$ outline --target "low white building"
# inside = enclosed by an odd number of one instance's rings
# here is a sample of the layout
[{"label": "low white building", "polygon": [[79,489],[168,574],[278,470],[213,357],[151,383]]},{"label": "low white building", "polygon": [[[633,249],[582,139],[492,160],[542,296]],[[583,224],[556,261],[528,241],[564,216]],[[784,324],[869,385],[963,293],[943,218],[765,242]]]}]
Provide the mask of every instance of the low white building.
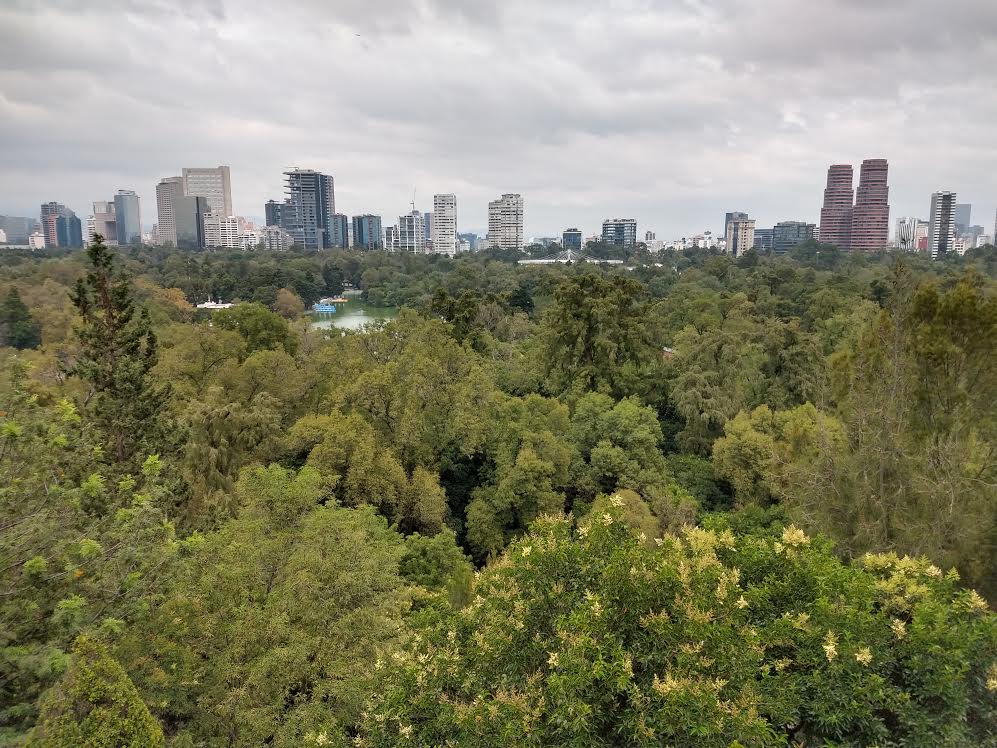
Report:
[{"label": "low white building", "polygon": [[28,246],[33,250],[46,248],[46,242],[44,234],[40,231],[34,231],[28,238]]},{"label": "low white building", "polygon": [[238,249],[242,248],[240,220],[237,216],[224,216],[214,213],[209,213],[204,216],[205,247]]}]

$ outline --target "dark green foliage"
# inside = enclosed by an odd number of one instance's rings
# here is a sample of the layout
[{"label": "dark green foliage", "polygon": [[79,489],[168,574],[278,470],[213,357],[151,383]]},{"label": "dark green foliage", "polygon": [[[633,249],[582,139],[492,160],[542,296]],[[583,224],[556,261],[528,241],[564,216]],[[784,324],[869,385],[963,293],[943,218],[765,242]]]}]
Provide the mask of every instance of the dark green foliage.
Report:
[{"label": "dark green foliage", "polygon": [[[293,355],[298,343],[289,329],[287,321],[260,303],[241,303],[231,308],[218,311],[212,318],[212,323],[220,329],[236,331],[244,338],[249,352],[282,348]],[[276,288],[273,295],[276,299]]]},{"label": "dark green foliage", "polygon": [[18,349],[36,348],[41,342],[41,328],[31,315],[16,288],[11,287],[6,296],[0,304],[0,347],[9,346]]},{"label": "dark green foliage", "polygon": [[90,268],[85,277],[78,280],[71,297],[81,319],[76,331],[77,349],[69,373],[82,379],[89,388],[83,399],[83,406],[90,420],[101,434],[106,458],[121,465],[143,460],[149,454],[168,451],[175,434],[163,411],[169,397],[169,384],[155,382],[149,375],[157,360],[157,339],[146,310],[136,310],[131,284],[116,270],[112,254],[98,235],[87,249]]}]

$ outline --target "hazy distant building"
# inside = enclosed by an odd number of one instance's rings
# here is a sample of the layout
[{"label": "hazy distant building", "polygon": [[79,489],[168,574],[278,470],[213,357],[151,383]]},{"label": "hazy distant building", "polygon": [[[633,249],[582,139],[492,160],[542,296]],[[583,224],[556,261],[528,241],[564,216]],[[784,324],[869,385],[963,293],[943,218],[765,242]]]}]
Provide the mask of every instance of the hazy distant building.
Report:
[{"label": "hazy distant building", "polygon": [[411,213],[400,216],[397,228],[398,234],[398,250],[403,252],[424,253],[425,247],[424,214],[414,209]]},{"label": "hazy distant building", "polygon": [[156,187],[157,213],[158,222],[157,227],[158,243],[162,245],[172,244],[177,247],[174,207],[177,199],[184,196],[183,177],[176,176],[162,179]]},{"label": "hazy distant building", "polygon": [[764,252],[771,252],[773,249],[774,233],[774,229],[758,229],[756,228],[754,232],[754,238],[752,246],[755,249]]},{"label": "hazy distant building", "polygon": [[743,218],[731,218],[728,222],[726,228],[726,252],[735,257],[739,257],[754,246],[755,220],[743,216]]},{"label": "hazy distant building", "polygon": [[27,245],[29,236],[35,231],[39,229],[39,223],[37,219],[28,217],[6,216],[0,216],[0,229],[5,233],[7,243],[11,245],[17,245],[22,246]]},{"label": "hazy distant building", "polygon": [[230,170],[228,166],[220,166],[204,168],[182,168],[183,191],[186,196],[205,197],[208,201],[211,213],[224,216],[231,216],[234,212],[232,204]]},{"label": "hazy distant building", "polygon": [[820,220],[819,238],[822,243],[831,244],[843,250],[850,248],[850,238],[854,200],[853,185],[853,167],[849,164],[837,164],[829,167]]},{"label": "hazy distant building", "polygon": [[580,252],[583,244],[582,230],[575,228],[570,228],[563,231],[561,245],[563,250]]},{"label": "hazy distant building", "polygon": [[45,249],[46,247],[46,241],[44,233],[40,230],[36,230],[28,236],[27,243],[30,249],[34,250]]},{"label": "hazy distant building", "polygon": [[384,249],[384,242],[381,217],[377,215],[364,214],[352,218],[354,242],[354,247],[369,250]]},{"label": "hazy distant building", "polygon": [[656,236],[655,232],[651,231],[645,231],[645,242],[654,241],[656,240]]},{"label": "hazy distant building", "polygon": [[798,221],[783,221],[776,224],[772,230],[772,250],[776,253],[785,253],[799,245],[815,238],[816,232],[816,224]]},{"label": "hazy distant building", "polygon": [[470,252],[479,249],[478,243],[479,239],[478,235],[474,233],[462,233],[458,235],[458,240],[467,242]]},{"label": "hazy distant building", "polygon": [[398,251],[400,246],[399,231],[399,226],[387,226],[385,229],[385,235],[384,246],[387,251]]},{"label": "hazy distant building", "polygon": [[637,227],[636,219],[622,219],[616,218],[605,220],[602,225],[602,241],[609,244],[626,247],[632,247],[636,245]]},{"label": "hazy distant building", "polygon": [[335,248],[347,248],[350,246],[349,239],[349,218],[346,214],[334,213],[331,219],[331,246]]},{"label": "hazy distant building", "polygon": [[58,246],[56,220],[66,209],[64,205],[54,201],[41,204],[40,211],[40,216],[41,232],[45,235],[46,246],[54,247]]},{"label": "hazy distant building", "polygon": [[955,230],[957,235],[966,234],[971,224],[971,219],[972,205],[967,203],[962,204],[955,204],[953,212]]},{"label": "hazy distant building", "polygon": [[956,193],[948,191],[939,191],[932,194],[929,221],[928,252],[933,259],[939,258],[950,252],[954,251],[954,246],[956,235],[954,217]]},{"label": "hazy distant building", "polygon": [[427,242],[432,241],[433,212],[425,212],[423,215],[424,239]]},{"label": "hazy distant building", "polygon": [[283,226],[282,218],[283,210],[285,204],[272,199],[265,202],[265,226]]},{"label": "hazy distant building", "polygon": [[296,244],[307,250],[318,250],[332,247],[332,226],[335,209],[334,182],[333,177],[313,170],[294,169],[284,173],[286,178],[287,205],[282,210],[283,227],[293,236]]},{"label": "hazy distant building", "polygon": [[454,194],[435,194],[434,199],[434,209],[432,215],[431,237],[433,244],[433,253],[446,254],[452,256],[458,252],[457,237],[457,219],[456,198]]},{"label": "hazy distant building", "polygon": [[93,233],[88,235],[88,242],[93,241],[93,236],[98,235],[102,236],[106,244],[113,245],[117,245],[117,226],[114,201],[98,201],[93,203]]},{"label": "hazy distant building", "polygon": [[180,249],[200,249],[206,247],[205,219],[209,212],[209,205],[206,198],[194,196],[179,196],[173,200],[173,211],[175,238],[176,236],[175,246]]},{"label": "hazy distant building", "polygon": [[293,246],[294,240],[292,236],[282,227],[278,225],[268,225],[263,229],[262,236],[262,243],[265,250],[272,251],[284,251],[288,250]]},{"label": "hazy distant building", "polygon": [[516,193],[506,193],[496,200],[489,202],[488,211],[488,227],[487,246],[503,249],[521,251],[524,245],[524,201],[521,195]]},{"label": "hazy distant building", "polygon": [[897,247],[906,252],[913,251],[916,247],[917,231],[919,220],[914,217],[902,217],[897,219],[895,236]]},{"label": "hazy distant building", "polygon": [[140,245],[142,241],[142,232],[140,202],[139,196],[133,190],[118,190],[114,197],[114,210],[117,242],[118,246]]},{"label": "hazy distant building", "polygon": [[884,249],[889,244],[889,214],[888,163],[886,159],[866,159],[861,163],[859,182],[856,192],[855,204],[852,210],[851,224],[847,248],[856,251],[874,251]]},{"label": "hazy distant building", "polygon": [[82,224],[80,220],[73,211],[67,209],[65,213],[57,217],[56,224],[57,243],[59,247],[79,248],[84,246]]}]

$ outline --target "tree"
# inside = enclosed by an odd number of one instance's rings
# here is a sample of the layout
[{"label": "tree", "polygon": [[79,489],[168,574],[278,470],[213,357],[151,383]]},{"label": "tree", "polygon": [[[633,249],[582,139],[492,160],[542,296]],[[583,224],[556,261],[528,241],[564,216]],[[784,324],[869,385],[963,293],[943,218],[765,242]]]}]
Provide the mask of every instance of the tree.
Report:
[{"label": "tree", "polygon": [[84,400],[85,414],[102,435],[107,458],[120,465],[145,458],[148,454],[169,452],[174,450],[175,429],[163,412],[171,394],[169,385],[154,382],[150,374],[158,359],[157,339],[146,310],[136,312],[131,285],[115,268],[114,257],[98,235],[86,249],[91,268],[84,278],[79,278],[71,295],[81,320],[76,332],[77,352],[69,373],[82,379],[89,388]]},{"label": "tree", "polygon": [[555,393],[569,391],[579,394],[592,390],[612,394],[618,392],[629,371],[640,366],[647,361],[650,351],[642,323],[645,312],[645,287],[637,281],[621,277],[604,278],[593,273],[564,281],[555,292],[555,304],[544,320],[547,331],[545,359],[549,384]]},{"label": "tree", "polygon": [[277,291],[275,300],[273,304],[274,311],[283,317],[291,320],[299,318],[305,312],[305,307],[300,297],[293,291],[287,288],[282,288]]},{"label": "tree", "polygon": [[0,347],[9,346],[18,349],[37,348],[41,343],[41,329],[22,300],[18,290],[12,286],[4,299],[0,304]]},{"label": "tree", "polygon": [[65,748],[69,746],[85,746],[89,748],[165,748],[166,742],[161,727],[150,713],[127,674],[101,643],[87,636],[80,636],[74,644],[72,662],[62,680],[43,696],[39,723],[28,737],[26,748]]},{"label": "tree", "polygon": [[583,747],[684,745],[689,747],[817,745],[980,745],[992,743],[997,704],[997,618],[976,593],[960,589],[954,574],[945,575],[926,561],[889,555],[868,557],[849,567],[837,559],[827,544],[793,527],[737,537],[727,528],[691,528],[653,544],[627,528],[613,505],[575,530],[565,518],[545,517],[480,575],[472,591],[473,601],[463,609],[431,609],[419,615],[405,653],[378,665],[381,676],[362,724],[362,744],[370,747],[454,745],[469,747],[569,745]]},{"label": "tree", "polygon": [[268,350],[281,347],[291,354],[295,353],[297,342],[285,320],[259,303],[240,303],[228,309],[220,310],[213,315],[212,323],[221,329],[237,331],[244,338],[249,352],[260,350]]}]

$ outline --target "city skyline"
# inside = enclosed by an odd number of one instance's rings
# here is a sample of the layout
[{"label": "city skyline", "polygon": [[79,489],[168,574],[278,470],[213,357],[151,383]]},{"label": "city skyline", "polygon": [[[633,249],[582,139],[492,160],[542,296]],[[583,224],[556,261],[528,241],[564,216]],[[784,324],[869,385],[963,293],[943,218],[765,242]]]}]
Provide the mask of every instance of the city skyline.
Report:
[{"label": "city skyline", "polygon": [[[961,3],[946,16],[946,31],[961,46],[923,44],[918,24],[931,10],[921,1],[872,8],[838,0],[809,8],[779,0],[749,4],[633,2],[613,9],[594,2],[455,6],[448,0],[392,1],[375,12],[350,0],[327,6],[310,2],[234,5],[224,0],[195,0],[180,9],[155,4],[127,5],[107,0],[82,6],[16,0],[0,10],[11,62],[0,75],[0,213],[31,216],[39,203],[57,198],[82,217],[91,203],[122,188],[135,190],[150,207],[156,184],[184,164],[230,164],[235,213],[257,218],[265,199],[280,195],[279,174],[296,163],[336,176],[342,213],[399,216],[416,193],[417,208],[429,211],[433,193],[454,193],[461,202],[461,229],[483,232],[489,202],[497,193],[520,192],[528,201],[526,235],[553,235],[571,225],[593,234],[605,218],[630,215],[662,237],[723,230],[716,213],[737,205],[766,227],[786,219],[819,223],[820,193],[826,166],[880,155],[891,162],[891,215],[926,215],[931,192],[951,188],[985,217],[997,209],[997,155],[990,135],[997,52],[986,40],[997,36],[997,11],[987,3]],[[322,74],[287,88],[285,60]],[[797,27],[819,31],[786,39],[777,21],[790,14]],[[284,30],[261,56],[257,40],[277,26]],[[328,97],[317,80],[336,80],[337,96]],[[395,105],[370,108],[369,91]],[[122,49],[110,49],[103,38],[129,39]],[[260,106],[276,90],[281,106]],[[161,66],[162,59],[184,59],[183,66]],[[746,99],[765,105],[732,108]],[[940,108],[959,116],[934,117]]]}]

